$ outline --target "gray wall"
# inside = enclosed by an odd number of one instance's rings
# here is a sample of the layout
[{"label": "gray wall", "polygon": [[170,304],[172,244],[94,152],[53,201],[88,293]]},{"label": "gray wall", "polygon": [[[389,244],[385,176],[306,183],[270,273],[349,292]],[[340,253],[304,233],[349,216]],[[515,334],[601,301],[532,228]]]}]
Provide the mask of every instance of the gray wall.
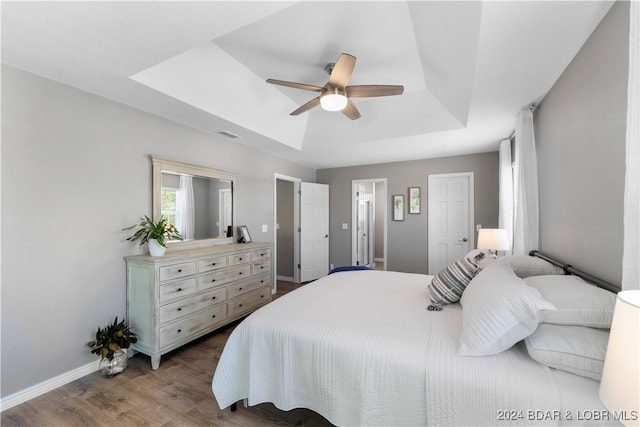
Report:
[{"label": "gray wall", "polygon": [[535,117],[535,128],[538,151],[540,206],[540,249],[579,268],[610,281],[621,283],[623,239],[623,194],[624,190],[628,60],[629,6],[628,2],[616,2],[609,12],[544,99]]},{"label": "gray wall", "polygon": [[330,225],[330,262],[336,266],[351,265],[351,227],[347,230],[341,230],[341,223],[351,223],[351,180],[359,179],[387,178],[389,205],[391,209],[391,194],[407,194],[408,186],[421,186],[423,200],[422,213],[418,215],[405,215],[405,221],[391,221],[389,212],[388,230],[387,269],[406,272],[427,273],[427,237],[427,192],[428,174],[463,172],[474,172],[475,188],[475,222],[487,227],[496,227],[498,219],[498,152],[470,155],[340,168],[322,169],[317,171],[318,182],[330,185],[330,204],[331,208]]},{"label": "gray wall", "polygon": [[231,170],[238,174],[237,196],[238,222],[248,225],[255,241],[272,241],[273,232],[262,233],[260,225],[274,223],[274,172],[315,182],[315,171],[243,146],[60,84],[8,67],[2,66],[2,245],[1,346],[2,398],[94,361],[85,343],[91,339],[97,327],[125,315],[125,264],[122,257],[147,251],[125,240],[127,233],[120,230],[135,223],[142,214],[151,215],[151,162],[147,155],[154,154]]}]

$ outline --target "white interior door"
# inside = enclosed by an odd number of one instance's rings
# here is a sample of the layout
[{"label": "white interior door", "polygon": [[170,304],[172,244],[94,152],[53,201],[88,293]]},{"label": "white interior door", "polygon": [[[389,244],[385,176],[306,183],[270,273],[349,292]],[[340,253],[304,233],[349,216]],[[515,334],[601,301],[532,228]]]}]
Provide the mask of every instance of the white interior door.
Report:
[{"label": "white interior door", "polygon": [[473,228],[474,219],[473,212],[474,201],[473,192],[473,172],[468,173],[428,175],[428,216],[429,220],[428,233],[428,268],[429,274],[435,274],[451,263],[463,257],[475,246]]},{"label": "white interior door", "polygon": [[357,225],[358,223],[357,234],[357,250],[358,256],[357,265],[368,265],[371,263],[370,256],[370,242],[371,234],[370,207],[371,203],[367,200],[358,200],[358,218]]},{"label": "white interior door", "polygon": [[329,268],[329,185],[302,182],[300,196],[300,281],[305,282],[317,279],[328,274]]}]

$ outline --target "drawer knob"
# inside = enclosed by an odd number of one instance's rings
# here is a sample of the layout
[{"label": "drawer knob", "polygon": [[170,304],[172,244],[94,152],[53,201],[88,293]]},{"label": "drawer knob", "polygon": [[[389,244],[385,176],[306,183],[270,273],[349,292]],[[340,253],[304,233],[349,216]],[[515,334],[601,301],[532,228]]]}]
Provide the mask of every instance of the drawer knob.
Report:
[{"label": "drawer knob", "polygon": [[177,270],[179,274],[180,273],[182,272],[182,269],[179,269]]},{"label": "drawer knob", "polygon": [[239,307],[242,307],[243,305],[244,304],[239,304]]},{"label": "drawer knob", "polygon": [[242,275],[242,272],[239,272],[239,275]]},{"label": "drawer knob", "polygon": [[183,331],[180,329],[178,329],[177,332],[180,333]]},{"label": "drawer knob", "polygon": [[264,295],[261,295],[261,298],[264,298]]},{"label": "drawer knob", "polygon": [[182,288],[178,288],[177,291],[178,292],[182,291]]},{"label": "drawer knob", "polygon": [[260,283],[264,283],[264,280],[261,280]]},{"label": "drawer knob", "polygon": [[264,269],[264,266],[261,266],[260,269]]},{"label": "drawer knob", "polygon": [[216,316],[217,315],[212,315],[212,318],[215,318]]},{"label": "drawer knob", "polygon": [[237,290],[241,291],[243,288],[241,287]]},{"label": "drawer knob", "polygon": [[212,279],[211,282],[215,282],[216,280],[217,279]]},{"label": "drawer knob", "polygon": [[181,311],[182,309],[183,308],[178,308],[177,311]]},{"label": "drawer knob", "polygon": [[215,262],[210,265],[214,266],[216,265],[216,264]]},{"label": "drawer knob", "polygon": [[213,295],[212,300],[215,300],[217,298],[214,296]]}]

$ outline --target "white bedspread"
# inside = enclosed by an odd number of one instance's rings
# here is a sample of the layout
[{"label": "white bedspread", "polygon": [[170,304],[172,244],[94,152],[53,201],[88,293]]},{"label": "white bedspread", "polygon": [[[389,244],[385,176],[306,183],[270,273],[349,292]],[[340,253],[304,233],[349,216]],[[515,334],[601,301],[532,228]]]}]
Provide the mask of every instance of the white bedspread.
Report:
[{"label": "white bedspread", "polygon": [[562,418],[544,417],[529,411],[564,411],[560,394],[551,370],[530,359],[520,344],[496,356],[464,357],[456,355],[463,311],[458,304],[447,306],[440,312],[426,311],[428,275],[373,271],[353,271],[332,274],[286,295],[265,306],[248,317],[231,334],[218,364],[212,383],[213,392],[221,409],[246,398],[250,406],[268,401],[285,410],[302,407],[312,409],[338,425],[456,425],[558,425]]}]

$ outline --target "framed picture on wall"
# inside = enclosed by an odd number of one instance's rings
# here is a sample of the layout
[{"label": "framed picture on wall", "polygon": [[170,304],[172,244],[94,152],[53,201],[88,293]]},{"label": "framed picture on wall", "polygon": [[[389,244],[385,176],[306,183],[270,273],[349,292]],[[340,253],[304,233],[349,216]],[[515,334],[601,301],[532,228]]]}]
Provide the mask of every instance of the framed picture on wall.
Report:
[{"label": "framed picture on wall", "polygon": [[408,213],[411,214],[421,214],[421,202],[420,187],[409,187],[408,192],[408,198],[409,202]]},{"label": "framed picture on wall", "polygon": [[392,219],[395,221],[404,221],[404,203],[405,205],[404,195],[392,195],[392,206],[393,212]]}]

